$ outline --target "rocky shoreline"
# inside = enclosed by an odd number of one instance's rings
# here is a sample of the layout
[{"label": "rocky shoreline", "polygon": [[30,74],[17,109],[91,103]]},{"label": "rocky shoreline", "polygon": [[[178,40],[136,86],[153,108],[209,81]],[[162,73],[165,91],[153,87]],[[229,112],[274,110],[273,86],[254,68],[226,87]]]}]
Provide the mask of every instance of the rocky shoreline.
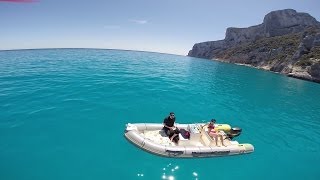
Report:
[{"label": "rocky shoreline", "polygon": [[320,23],[313,17],[306,13],[299,13],[291,9],[273,11],[266,15],[262,24],[245,28],[227,28],[225,40],[203,42],[195,44],[187,56],[204,58],[216,60],[224,62],[239,64],[257,68],[287,75],[287,76],[316,82],[320,83]]}]

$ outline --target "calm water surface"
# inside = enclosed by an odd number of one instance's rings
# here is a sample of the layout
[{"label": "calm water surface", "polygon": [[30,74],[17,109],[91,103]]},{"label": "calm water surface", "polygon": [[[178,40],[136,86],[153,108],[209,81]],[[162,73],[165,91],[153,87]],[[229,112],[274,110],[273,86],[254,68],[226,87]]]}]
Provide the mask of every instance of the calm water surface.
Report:
[{"label": "calm water surface", "polygon": [[[155,53],[111,50],[73,49],[0,51],[0,179],[11,180],[103,179],[233,179],[319,179],[320,173],[318,165],[320,158],[320,84],[295,79],[272,73],[241,66],[194,58]],[[170,111],[175,111],[179,123],[190,123],[216,118],[219,122],[241,127],[244,131],[237,141],[250,143],[255,146],[255,152],[249,155],[214,158],[190,159],[176,159],[159,157],[140,150],[125,140],[123,133],[126,122],[161,122]]]}]

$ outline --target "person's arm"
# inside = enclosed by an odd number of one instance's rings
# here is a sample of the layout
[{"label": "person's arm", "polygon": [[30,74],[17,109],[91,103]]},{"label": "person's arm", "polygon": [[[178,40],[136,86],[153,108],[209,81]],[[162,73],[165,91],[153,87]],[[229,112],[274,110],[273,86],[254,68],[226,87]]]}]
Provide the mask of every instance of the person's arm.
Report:
[{"label": "person's arm", "polygon": [[175,116],[174,118],[174,122],[172,127],[171,128],[171,129],[175,129],[176,125],[175,127]]},{"label": "person's arm", "polygon": [[167,119],[166,117],[163,122],[164,127],[171,129],[170,127],[166,125]]},{"label": "person's arm", "polygon": [[176,128],[175,127],[175,122],[174,122],[171,128],[172,129]]}]

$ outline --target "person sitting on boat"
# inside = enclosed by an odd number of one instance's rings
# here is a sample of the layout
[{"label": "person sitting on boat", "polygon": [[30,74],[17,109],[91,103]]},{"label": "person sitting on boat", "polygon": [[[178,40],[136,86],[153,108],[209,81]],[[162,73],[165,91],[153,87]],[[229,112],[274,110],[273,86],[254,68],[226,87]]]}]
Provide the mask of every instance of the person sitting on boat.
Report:
[{"label": "person sitting on boat", "polygon": [[175,120],[175,116],[174,112],[170,112],[169,116],[164,119],[163,124],[164,125],[163,129],[165,133],[170,139],[172,141],[178,143],[179,139],[179,132],[180,132],[178,128],[174,126]]},{"label": "person sitting on boat", "polygon": [[224,140],[223,135],[218,132],[215,129],[215,125],[216,121],[217,120],[213,119],[209,122],[208,127],[208,132],[209,136],[213,137],[215,140],[216,146],[220,146],[218,144],[218,140],[219,136],[221,140],[221,144],[226,147],[225,143],[224,145]]}]

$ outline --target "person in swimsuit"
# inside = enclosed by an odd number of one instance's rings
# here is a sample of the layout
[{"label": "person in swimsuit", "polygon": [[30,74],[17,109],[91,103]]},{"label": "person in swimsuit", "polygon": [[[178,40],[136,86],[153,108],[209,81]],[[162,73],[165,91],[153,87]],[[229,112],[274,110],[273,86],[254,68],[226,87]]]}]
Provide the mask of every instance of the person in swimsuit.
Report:
[{"label": "person in swimsuit", "polygon": [[218,132],[215,130],[215,126],[216,120],[214,119],[212,119],[208,125],[208,132],[209,136],[213,137],[215,140],[216,146],[220,146],[218,144],[218,140],[219,136],[221,140],[221,144],[226,147],[226,145],[224,143],[224,139],[222,135]]}]

